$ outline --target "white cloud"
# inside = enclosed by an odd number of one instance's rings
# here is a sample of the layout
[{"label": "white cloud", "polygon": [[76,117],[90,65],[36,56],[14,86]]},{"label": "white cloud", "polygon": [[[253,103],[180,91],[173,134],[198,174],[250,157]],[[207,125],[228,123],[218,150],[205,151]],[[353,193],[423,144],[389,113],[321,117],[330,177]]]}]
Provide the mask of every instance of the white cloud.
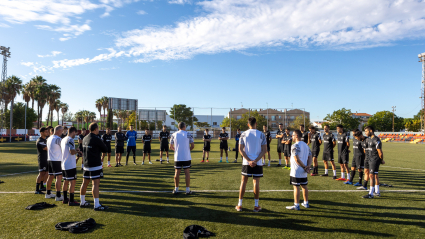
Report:
[{"label": "white cloud", "polygon": [[137,14],[142,15],[148,14],[147,13],[147,12],[143,10],[139,10],[137,13]]},{"label": "white cloud", "polygon": [[180,4],[191,3],[191,0],[169,0],[168,3],[173,4]]},{"label": "white cloud", "polygon": [[66,59],[57,61],[53,61],[53,68],[67,68],[80,65],[97,62],[113,59],[112,58],[120,57],[126,53],[123,51],[118,52],[112,48],[108,48],[109,54],[101,54],[97,56],[90,59],[91,58],[86,58],[74,59],[70,60]]},{"label": "white cloud", "polygon": [[0,23],[0,27],[6,28],[10,27],[10,26],[4,23]]},{"label": "white cloud", "polygon": [[[83,14],[88,11],[92,11],[98,9],[104,9],[105,12],[100,16],[102,17],[109,16],[111,11],[128,3],[136,2],[139,0],[98,0],[92,1],[98,3],[93,3],[89,0],[18,0],[0,0],[0,15],[7,22],[15,24],[20,24],[34,21],[47,23],[48,24],[59,25],[59,27],[54,27],[47,25],[36,25],[40,29],[49,30],[53,29],[57,31],[64,31],[71,32],[72,37],[63,37],[59,40],[66,40],[79,35],[86,31],[90,30],[88,23],[81,25],[72,24],[73,18],[78,19]],[[1,23],[0,27],[3,26]]]},{"label": "white cloud", "polygon": [[34,65],[34,63],[32,62],[21,62],[21,66],[22,65],[29,67]]},{"label": "white cloud", "polygon": [[50,52],[53,53],[51,55],[47,54],[48,55],[36,55],[41,58],[50,57],[55,57],[55,56],[63,53],[59,51],[54,51]]}]

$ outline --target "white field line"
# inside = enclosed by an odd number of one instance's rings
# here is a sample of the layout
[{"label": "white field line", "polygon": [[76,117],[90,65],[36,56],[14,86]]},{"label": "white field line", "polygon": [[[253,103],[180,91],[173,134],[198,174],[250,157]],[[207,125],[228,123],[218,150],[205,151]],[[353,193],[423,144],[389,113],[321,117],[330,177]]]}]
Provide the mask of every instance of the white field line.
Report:
[{"label": "white field line", "polygon": [[[100,193],[172,193],[172,191],[136,191],[122,191],[118,190],[116,191],[100,191]],[[309,192],[361,192],[363,193],[367,190],[309,190]],[[195,192],[214,192],[221,193],[219,192],[228,193],[236,193],[240,191],[238,190],[195,190],[191,192],[197,193]],[[379,190],[382,192],[397,192],[401,193],[412,192],[425,192],[425,190]],[[34,194],[34,191],[22,191],[20,192],[0,192],[0,194]],[[293,190],[260,190],[260,192],[293,192]],[[245,192],[253,192],[252,190],[248,190]],[[184,193],[184,191],[180,191],[178,192]]]},{"label": "white field line", "polygon": [[34,171],[30,171],[17,173],[2,175],[0,175],[0,177],[11,176],[16,175],[29,173],[38,172],[38,170]]},{"label": "white field line", "polygon": [[415,169],[409,168],[395,167],[383,165],[379,166],[381,167],[385,167],[399,169],[411,170],[420,171],[425,171],[425,170],[421,169]]}]

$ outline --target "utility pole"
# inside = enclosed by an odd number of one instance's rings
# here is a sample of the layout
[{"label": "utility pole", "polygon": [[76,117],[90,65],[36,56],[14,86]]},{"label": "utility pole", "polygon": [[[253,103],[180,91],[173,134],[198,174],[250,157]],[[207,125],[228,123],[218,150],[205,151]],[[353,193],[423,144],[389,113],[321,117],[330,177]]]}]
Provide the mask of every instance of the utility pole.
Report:
[{"label": "utility pole", "polygon": [[418,55],[419,61],[420,62],[422,63],[422,73],[421,90],[421,108],[423,112],[422,113],[423,115],[421,125],[422,129],[424,129],[425,131],[425,53],[423,53]]},{"label": "utility pole", "polygon": [[394,113],[396,110],[396,106],[392,106],[393,115],[392,126],[392,132],[394,132],[394,119],[395,113]]}]

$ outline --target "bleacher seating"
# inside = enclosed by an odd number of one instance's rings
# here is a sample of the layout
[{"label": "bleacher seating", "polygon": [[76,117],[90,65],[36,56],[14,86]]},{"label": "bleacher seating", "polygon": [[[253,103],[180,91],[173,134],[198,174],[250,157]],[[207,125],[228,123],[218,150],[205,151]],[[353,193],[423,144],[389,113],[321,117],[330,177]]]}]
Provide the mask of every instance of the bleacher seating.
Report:
[{"label": "bleacher seating", "polygon": [[419,143],[424,143],[425,141],[425,135],[421,134],[408,134],[392,133],[394,134],[387,133],[389,134],[379,134],[378,137],[380,137],[383,142],[402,142],[418,144]]}]

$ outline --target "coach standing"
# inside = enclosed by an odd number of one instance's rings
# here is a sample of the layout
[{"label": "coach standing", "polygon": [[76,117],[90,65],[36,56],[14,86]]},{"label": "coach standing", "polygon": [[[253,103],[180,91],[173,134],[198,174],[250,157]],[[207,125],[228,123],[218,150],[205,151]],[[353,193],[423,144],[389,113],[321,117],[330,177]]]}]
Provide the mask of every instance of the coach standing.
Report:
[{"label": "coach standing", "polygon": [[103,174],[101,157],[101,153],[106,153],[108,150],[106,146],[103,142],[98,136],[99,130],[97,123],[91,123],[89,127],[90,132],[83,140],[83,156],[84,166],[83,183],[80,190],[80,207],[86,207],[90,205],[85,199],[86,189],[91,179],[92,183],[92,194],[94,198],[94,210],[98,211],[102,211],[108,209],[108,207],[104,206],[99,203],[99,192],[100,178],[103,178]]},{"label": "coach standing", "polygon": [[190,151],[194,149],[194,141],[192,135],[186,131],[186,126],[184,122],[180,122],[178,125],[179,131],[172,134],[170,141],[170,149],[176,152],[174,154],[174,159],[175,177],[174,175],[175,188],[172,193],[177,195],[179,187],[179,180],[181,169],[184,169],[186,184],[186,194],[188,195],[193,193],[190,190],[190,175],[191,159],[191,155]]},{"label": "coach standing", "polygon": [[267,143],[265,135],[260,131],[256,129],[257,127],[256,119],[253,117],[248,118],[248,124],[249,130],[245,131],[240,137],[239,150],[243,158],[242,173],[241,171],[242,176],[240,189],[239,196],[239,204],[235,207],[237,211],[242,211],[242,202],[246,187],[246,184],[248,180],[248,177],[253,177],[254,194],[255,204],[254,208],[254,212],[258,212],[262,209],[259,205],[259,195],[260,189],[259,185],[260,177],[263,177],[263,163],[261,159],[267,151]]}]

